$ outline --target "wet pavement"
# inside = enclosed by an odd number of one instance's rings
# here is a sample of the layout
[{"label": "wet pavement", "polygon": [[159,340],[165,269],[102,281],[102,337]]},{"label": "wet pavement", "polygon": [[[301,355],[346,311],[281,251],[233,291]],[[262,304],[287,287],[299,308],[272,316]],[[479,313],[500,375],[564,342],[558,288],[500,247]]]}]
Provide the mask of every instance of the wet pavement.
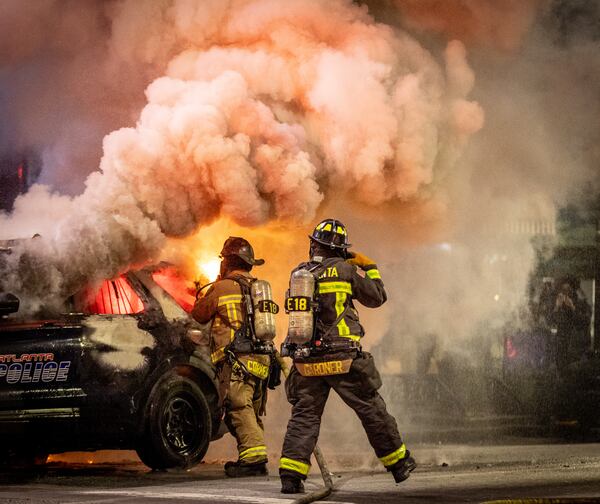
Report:
[{"label": "wet pavement", "polygon": [[[577,498],[600,499],[600,444],[536,444],[529,441],[490,446],[468,445],[416,445],[413,451],[420,465],[409,480],[400,485],[395,485],[390,475],[378,468],[370,453],[367,458],[363,453],[324,453],[329,458],[338,490],[326,502],[362,504],[415,503],[479,503],[493,500],[533,498]],[[276,464],[270,466],[271,476],[230,480],[223,476],[221,463],[205,463],[187,471],[152,472],[127,453],[112,462],[100,454],[61,457],[35,471],[16,470],[0,473],[0,502],[13,504],[36,503],[56,504],[61,503],[185,503],[189,502],[279,504],[293,502],[293,496],[280,495]],[[315,465],[306,486],[308,491],[319,489],[322,483]],[[106,460],[95,464],[95,459]]]}]

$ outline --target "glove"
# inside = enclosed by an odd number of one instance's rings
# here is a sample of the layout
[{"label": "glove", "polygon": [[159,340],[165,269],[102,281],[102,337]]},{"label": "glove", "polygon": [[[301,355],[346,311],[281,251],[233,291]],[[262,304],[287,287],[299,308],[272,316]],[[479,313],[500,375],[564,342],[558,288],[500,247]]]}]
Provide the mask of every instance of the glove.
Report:
[{"label": "glove", "polygon": [[271,361],[269,373],[267,381],[267,387],[272,390],[276,390],[274,389],[281,384],[281,376],[282,368],[277,358],[273,357]]},{"label": "glove", "polygon": [[349,254],[351,257],[345,261],[350,264],[355,265],[361,268],[373,266],[377,263],[365,255],[358,252],[352,252]]}]

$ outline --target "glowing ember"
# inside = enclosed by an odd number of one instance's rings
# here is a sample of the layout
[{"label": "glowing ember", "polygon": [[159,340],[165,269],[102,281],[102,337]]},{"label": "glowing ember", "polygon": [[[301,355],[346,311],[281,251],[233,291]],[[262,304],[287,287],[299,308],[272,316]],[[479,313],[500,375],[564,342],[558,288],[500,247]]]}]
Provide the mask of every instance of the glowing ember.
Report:
[{"label": "glowing ember", "polygon": [[212,259],[207,261],[198,261],[197,264],[200,274],[205,277],[211,282],[216,280],[220,270],[220,259]]}]

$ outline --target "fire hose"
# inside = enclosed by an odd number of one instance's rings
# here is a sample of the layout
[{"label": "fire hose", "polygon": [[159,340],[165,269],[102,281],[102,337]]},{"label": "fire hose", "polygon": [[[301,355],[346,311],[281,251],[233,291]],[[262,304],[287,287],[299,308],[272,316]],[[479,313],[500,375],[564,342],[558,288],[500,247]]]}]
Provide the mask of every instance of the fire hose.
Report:
[{"label": "fire hose", "polygon": [[[298,499],[294,500],[292,504],[308,504],[328,497],[335,490],[332,478],[332,473],[330,472],[323,454],[318,445],[315,445],[313,453],[319,467],[325,486],[318,490],[313,491]],[[277,351],[276,356],[286,380],[291,372],[286,363]]]}]

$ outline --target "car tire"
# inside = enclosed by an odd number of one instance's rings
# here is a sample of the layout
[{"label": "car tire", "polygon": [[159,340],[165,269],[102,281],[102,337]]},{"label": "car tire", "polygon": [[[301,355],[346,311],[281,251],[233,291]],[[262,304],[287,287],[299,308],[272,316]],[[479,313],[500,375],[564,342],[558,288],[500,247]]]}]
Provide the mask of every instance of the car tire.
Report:
[{"label": "car tire", "polygon": [[188,468],[200,462],[207,451],[211,436],[212,427],[211,412],[203,391],[197,383],[189,378],[172,371],[159,380],[150,393],[145,410],[145,419],[143,433],[138,442],[137,453],[143,463],[152,469],[161,470],[172,468]]}]

